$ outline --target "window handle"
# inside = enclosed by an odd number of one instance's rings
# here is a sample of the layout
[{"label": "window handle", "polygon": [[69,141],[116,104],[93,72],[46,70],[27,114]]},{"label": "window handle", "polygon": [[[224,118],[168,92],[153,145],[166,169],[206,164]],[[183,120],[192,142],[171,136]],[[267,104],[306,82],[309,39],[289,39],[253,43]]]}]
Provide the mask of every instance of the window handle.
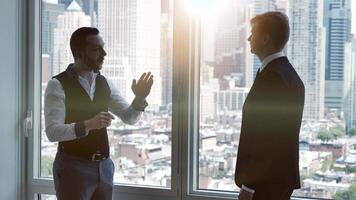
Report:
[{"label": "window handle", "polygon": [[33,127],[33,118],[32,111],[28,110],[30,111],[27,111],[27,115],[25,119],[23,121],[24,133],[25,137],[28,137],[29,133],[29,132]]}]

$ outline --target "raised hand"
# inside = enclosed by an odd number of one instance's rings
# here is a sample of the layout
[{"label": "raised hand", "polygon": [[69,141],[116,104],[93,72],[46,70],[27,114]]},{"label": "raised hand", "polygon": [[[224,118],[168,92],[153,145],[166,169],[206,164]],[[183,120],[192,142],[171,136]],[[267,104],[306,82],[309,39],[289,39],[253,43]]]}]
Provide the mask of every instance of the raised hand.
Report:
[{"label": "raised hand", "polygon": [[133,79],[131,88],[136,97],[140,99],[145,99],[148,95],[150,92],[154,81],[153,80],[153,75],[151,75],[151,72],[146,73],[143,73],[138,81],[136,83],[136,79]]}]

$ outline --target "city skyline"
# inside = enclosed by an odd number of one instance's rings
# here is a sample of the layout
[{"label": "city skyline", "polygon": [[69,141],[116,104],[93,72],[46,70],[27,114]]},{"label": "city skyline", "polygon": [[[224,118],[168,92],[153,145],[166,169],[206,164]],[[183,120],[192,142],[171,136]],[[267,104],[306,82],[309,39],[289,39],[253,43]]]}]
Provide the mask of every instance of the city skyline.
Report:
[{"label": "city skyline", "polygon": [[[347,107],[350,112],[345,114],[346,119],[331,112],[324,112],[324,88],[325,54],[326,48],[322,46],[326,42],[322,0],[305,1],[289,0],[272,0],[267,1],[250,0],[245,5],[243,0],[229,0],[230,4],[226,4],[222,13],[205,18],[201,25],[201,42],[199,102],[199,113],[198,142],[199,146],[198,169],[198,189],[207,189],[237,191],[232,177],[240,132],[242,107],[254,79],[254,74],[260,66],[259,60],[251,54],[248,39],[250,32],[250,19],[259,12],[276,10],[284,12],[289,16],[291,28],[291,36],[285,51],[296,70],[305,82],[308,96],[306,101],[305,116],[300,133],[300,170],[304,177],[301,181],[303,186],[301,190],[296,191],[296,195],[319,197],[330,197],[337,191],[349,186],[351,177],[335,171],[325,170],[321,167],[328,161],[338,166],[347,166],[347,158],[355,154],[350,153],[354,139],[347,139],[345,125],[351,128],[356,125],[356,120],[349,116],[356,112],[355,106],[348,103]],[[42,32],[47,34],[42,43],[43,54],[42,58],[43,80],[48,79],[66,68],[69,63],[73,61],[69,46],[69,37],[73,31],[81,26],[93,26],[98,28],[105,43],[106,57],[101,71],[119,90],[128,101],[134,97],[130,87],[132,78],[139,78],[141,73],[149,70],[155,74],[155,86],[147,102],[154,106],[146,111],[137,125],[129,126],[116,119],[108,129],[112,157],[117,168],[114,182],[152,186],[171,187],[172,108],[173,48],[173,0],[97,0],[97,11],[89,17],[78,2],[74,0],[71,7],[60,10],[63,6],[43,6],[42,17],[53,16],[42,22]],[[55,144],[47,142],[42,126],[42,160],[50,162],[55,150]],[[343,131],[343,135],[325,141],[321,139],[320,134],[331,130]],[[356,85],[348,89],[352,95],[347,96],[351,102],[356,102]],[[355,55],[355,43],[346,45],[348,49],[344,56]],[[356,65],[349,64],[346,68],[351,72],[355,72]],[[356,83],[355,77],[348,77],[344,83]],[[48,44],[53,32],[53,50]],[[334,182],[333,176],[339,177],[342,183]],[[351,59],[345,57],[345,62],[353,63]],[[44,80],[42,87],[43,92],[47,84]],[[325,178],[316,181],[317,175]],[[51,176],[50,171],[42,176]],[[318,187],[323,189],[318,194]],[[352,30],[356,32],[355,23]],[[332,180],[330,188],[328,179]],[[352,6],[356,7],[354,0]]]}]

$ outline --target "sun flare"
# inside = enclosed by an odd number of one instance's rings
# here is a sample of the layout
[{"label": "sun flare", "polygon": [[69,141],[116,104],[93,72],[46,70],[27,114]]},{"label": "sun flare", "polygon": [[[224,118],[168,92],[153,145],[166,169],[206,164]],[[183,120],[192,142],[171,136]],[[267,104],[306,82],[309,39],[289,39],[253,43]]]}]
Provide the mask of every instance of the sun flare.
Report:
[{"label": "sun flare", "polygon": [[185,0],[185,2],[186,6],[190,13],[198,15],[207,14],[213,13],[220,9],[224,4],[226,0]]}]

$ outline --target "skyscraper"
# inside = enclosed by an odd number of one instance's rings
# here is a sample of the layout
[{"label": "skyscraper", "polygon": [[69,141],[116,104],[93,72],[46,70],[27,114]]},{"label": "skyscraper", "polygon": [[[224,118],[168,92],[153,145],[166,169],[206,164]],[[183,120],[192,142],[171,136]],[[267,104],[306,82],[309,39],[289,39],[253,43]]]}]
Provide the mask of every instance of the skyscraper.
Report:
[{"label": "skyscraper", "polygon": [[348,130],[352,128],[352,127],[356,127],[356,38],[354,37],[350,42],[346,43],[345,48],[345,67],[344,74],[345,72],[344,81],[344,86],[345,106],[345,112],[346,130]]},{"label": "skyscraper", "polygon": [[42,54],[48,54],[52,57],[53,45],[53,36],[53,30],[57,25],[57,16],[61,14],[65,11],[65,6],[61,4],[50,3],[50,1],[43,1],[41,5],[42,5],[41,10],[42,8],[42,36]]},{"label": "skyscraper", "polygon": [[219,80],[215,78],[214,77],[214,68],[213,66],[209,66],[205,64],[202,64],[200,68],[200,102],[199,107],[200,105],[200,111],[199,115],[201,123],[206,123],[206,120],[210,120],[215,119],[218,109],[216,109],[216,103],[215,93],[219,91]]},{"label": "skyscraper", "polygon": [[83,10],[87,15],[88,15],[92,17],[93,14],[98,12],[97,11],[98,0],[83,0],[83,6],[82,4]]},{"label": "skyscraper", "polygon": [[202,18],[200,22],[201,35],[200,42],[201,51],[200,54],[202,64],[215,61],[215,47],[214,49],[215,43],[215,37],[217,30],[217,21],[218,21],[215,16],[216,15],[207,15]]},{"label": "skyscraper", "polygon": [[276,0],[250,0],[253,5],[254,9],[254,14],[256,15],[264,13],[269,11],[273,11],[277,10]]},{"label": "skyscraper", "polygon": [[304,119],[313,120],[317,120],[322,118],[324,114],[324,51],[325,51],[323,34],[325,34],[322,28],[322,24],[323,4],[322,0],[291,0],[290,3],[289,16],[291,32],[288,47],[288,58],[296,70],[303,81],[305,86],[305,96],[304,115]]},{"label": "skyscraper", "polygon": [[276,0],[276,3],[277,11],[284,13],[288,15],[289,1],[290,0]]},{"label": "skyscraper", "polygon": [[199,112],[200,122],[205,124],[207,119],[213,120],[214,119],[216,114],[215,109],[215,105],[214,92],[217,90],[213,88],[208,86],[209,85],[201,85],[200,88],[200,105],[199,103],[200,109],[200,114]]},{"label": "skyscraper", "polygon": [[[108,81],[111,81],[119,91],[122,96],[123,97],[130,100],[134,98],[134,95],[131,90],[131,79],[127,78],[132,76],[132,71],[131,73],[132,68],[129,64],[127,59],[123,58],[124,59],[119,59],[114,57],[110,57],[106,56],[105,59],[101,72],[104,76],[108,78]],[[105,46],[104,49],[106,50]]]},{"label": "skyscraper", "polygon": [[98,4],[98,0],[83,0],[82,5],[83,10],[85,14],[90,16],[91,18],[91,23],[93,27],[96,27],[97,25],[97,18]]},{"label": "skyscraper", "polygon": [[[63,4],[66,8],[71,4],[73,0],[58,0],[59,5],[60,4]],[[81,0],[80,1],[80,2],[77,2],[79,6],[81,3]]]},{"label": "skyscraper", "polygon": [[98,26],[105,43],[105,48],[107,51],[107,58],[120,63],[110,63],[113,65],[119,65],[123,63],[122,60],[127,60],[128,66],[126,67],[131,67],[132,76],[125,77],[129,80],[133,78],[138,79],[142,73],[150,71],[154,76],[154,81],[148,101],[151,106],[161,106],[162,97],[162,89],[160,73],[160,52],[161,0],[98,0]]},{"label": "skyscraper", "polygon": [[223,78],[223,76],[238,72],[238,68],[239,62],[243,62],[243,60],[235,60],[236,54],[236,50],[240,47],[239,43],[239,28],[236,24],[232,24],[228,27],[219,27],[215,37],[215,68],[214,73],[216,78]]},{"label": "skyscraper", "polygon": [[[244,87],[250,84],[249,78],[252,77],[251,70],[251,66],[247,64],[246,54],[250,55],[249,46],[247,42],[249,31],[249,26],[246,26],[246,17],[245,13],[247,12],[245,8],[246,6],[242,0],[238,0],[223,1],[225,3],[219,13],[215,14],[217,20],[213,22],[209,19],[204,21],[202,33],[202,39],[207,38],[211,34],[209,30],[213,26],[212,23],[215,23],[215,27],[213,39],[214,41],[213,46],[207,46],[207,43],[202,45],[203,51],[209,51],[209,49],[214,49],[214,73],[215,77],[221,79],[225,76],[229,76],[233,73],[241,77],[241,81],[238,81],[237,86]],[[206,57],[201,58],[206,60]]]},{"label": "skyscraper", "polygon": [[64,5],[60,4],[59,5],[57,1],[48,0],[44,0],[46,1],[42,1],[41,7],[42,13],[42,27],[41,31],[42,47],[41,46],[42,54],[42,82],[47,83],[48,79],[53,76],[52,75],[53,46],[54,42],[54,33],[53,29],[57,26],[57,16],[64,13],[65,9]]},{"label": "skyscraper", "polygon": [[73,61],[72,54],[70,48],[70,43],[69,43],[71,35],[77,28],[85,26],[90,26],[91,21],[89,16],[85,15],[78,3],[74,0],[67,8],[65,12],[57,17],[57,26],[54,30],[53,58],[53,62],[52,69],[53,74],[56,74],[66,69],[67,65]]},{"label": "skyscraper", "polygon": [[53,30],[57,25],[57,16],[63,13],[65,9],[64,5],[60,4],[56,4],[55,2],[47,1],[43,1],[41,5],[42,5],[41,9],[42,9],[42,51],[43,54],[49,54],[52,52],[53,46]]},{"label": "skyscraper", "polygon": [[[98,0],[76,0],[78,4],[82,9],[85,14],[90,16],[92,21],[91,24],[94,26],[96,26],[97,21],[96,21],[97,16],[98,4]],[[67,7],[71,4],[72,0],[58,0],[58,3],[62,4],[66,7]]]},{"label": "skyscraper", "polygon": [[217,91],[215,94],[216,101],[214,106],[218,108],[217,109],[219,113],[218,114],[226,113],[227,114],[233,115],[237,115],[241,114],[244,102],[247,96],[248,96],[249,88],[237,87],[233,88],[230,88],[226,90]]},{"label": "skyscraper", "polygon": [[350,39],[351,33],[351,0],[326,0],[324,7],[324,24],[326,31],[326,37],[325,76],[325,105],[326,109],[337,109],[338,111],[342,111],[343,104],[343,100],[344,62],[344,49],[346,42]]},{"label": "skyscraper", "polygon": [[172,78],[173,72],[172,64],[173,48],[173,0],[162,0],[161,19],[161,39],[160,59],[162,83],[162,104],[165,105],[172,103],[172,82],[173,76]]}]

